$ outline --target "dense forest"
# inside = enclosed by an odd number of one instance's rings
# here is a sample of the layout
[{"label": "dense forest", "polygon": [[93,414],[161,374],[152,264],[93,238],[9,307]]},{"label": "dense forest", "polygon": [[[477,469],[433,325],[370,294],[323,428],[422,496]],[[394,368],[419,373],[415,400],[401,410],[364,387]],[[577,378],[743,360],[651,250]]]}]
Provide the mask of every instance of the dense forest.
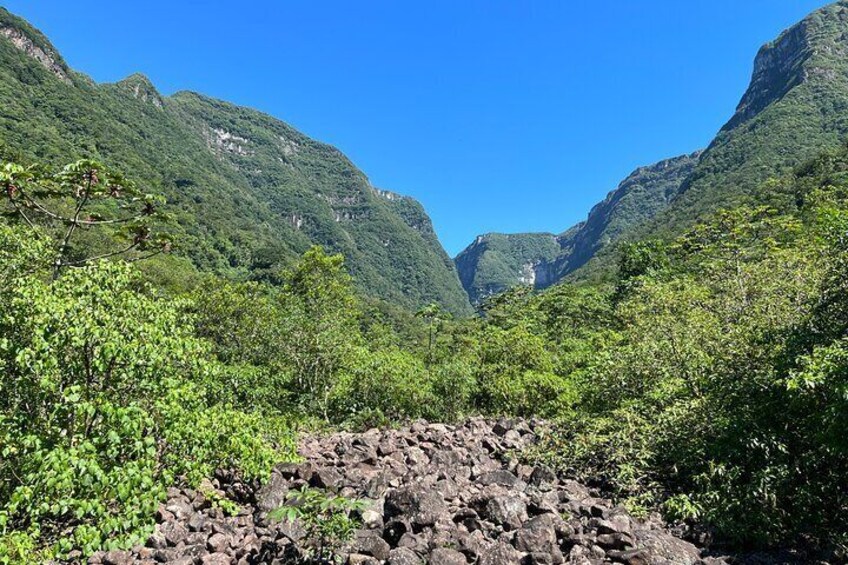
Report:
[{"label": "dense forest", "polygon": [[[834,548],[846,543],[848,451],[844,434],[848,380],[848,150],[825,153],[790,174],[765,183],[748,206],[721,211],[675,240],[650,240],[622,247],[615,275],[603,284],[563,284],[537,295],[518,289],[489,299],[479,317],[454,320],[435,305],[413,314],[357,295],[340,257],[312,248],[275,283],[225,281],[210,274],[176,291],[149,286],[131,264],[99,261],[57,272],[61,243],[45,228],[14,221],[2,227],[3,278],[1,338],[3,447],[0,555],[6,562],[37,551],[46,557],[134,543],[147,534],[158,499],[176,479],[197,483],[218,467],[236,468],[249,477],[266,477],[274,463],[291,459],[296,431],[329,425],[363,429],[421,417],[448,422],[476,413],[544,416],[553,423],[545,440],[524,455],[610,492],[635,513],[661,508],[669,520],[710,528],[725,541],[764,546],[799,542]],[[26,194],[35,177],[8,168],[2,180],[5,194]],[[57,186],[79,193],[94,173],[105,179],[105,172],[88,163]],[[97,191],[101,199],[114,199],[113,190]]]},{"label": "dense forest", "polygon": [[[209,482],[220,472],[251,485],[263,485],[300,463],[299,441],[338,431],[390,430],[420,420],[454,425],[479,416],[533,422],[539,438],[508,454],[511,461],[584,485],[646,521],[657,515],[683,537],[731,551],[798,549],[839,563],[848,558],[848,146],[843,140],[846,87],[833,56],[848,17],[848,3],[838,2],[811,16],[761,51],[759,59],[774,63],[776,50],[793,65],[761,65],[736,114],[707,150],[638,170],[574,229],[564,234],[487,235],[458,258],[459,277],[417,201],[375,188],[342,154],[263,114],[186,92],[165,99],[140,75],[114,85],[98,85],[68,68],[43,35],[5,11],[0,12],[0,97],[7,101],[0,123],[0,564],[81,562],[103,550],[129,549],[151,539],[163,503],[175,487],[199,493],[222,515],[237,516],[239,506]],[[366,518],[360,501],[303,484],[296,497],[267,514],[273,519],[301,522],[321,546],[301,561],[325,564]],[[556,267],[543,282],[535,268],[542,262]],[[618,556],[618,563],[642,563],[637,556]]]}]

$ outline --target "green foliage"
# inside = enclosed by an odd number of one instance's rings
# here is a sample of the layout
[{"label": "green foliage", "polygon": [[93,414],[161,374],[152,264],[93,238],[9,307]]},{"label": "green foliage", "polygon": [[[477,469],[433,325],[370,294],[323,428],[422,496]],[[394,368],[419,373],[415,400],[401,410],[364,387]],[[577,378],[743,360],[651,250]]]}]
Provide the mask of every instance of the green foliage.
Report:
[{"label": "green foliage", "polygon": [[356,516],[367,507],[364,502],[343,497],[330,495],[320,490],[303,487],[302,489],[289,494],[286,505],[271,513],[271,517],[278,520],[283,519],[301,524],[305,530],[305,554],[300,556],[303,563],[315,563],[342,562],[338,551],[353,538],[355,531],[361,526],[361,522]]},{"label": "green foliage", "polygon": [[[46,38],[20,19],[2,10],[0,17],[10,29],[19,30],[57,60],[69,79],[63,80],[4,37],[0,38],[0,98],[4,111],[0,119],[3,142],[0,153],[21,163],[42,162],[54,166],[83,158],[95,160],[136,180],[147,191],[165,196],[169,204],[168,231],[179,244],[174,252],[189,259],[198,270],[225,276],[271,281],[314,244],[345,256],[359,291],[413,308],[436,301],[458,315],[472,312],[451,262],[439,244],[425,211],[415,200],[372,188],[366,176],[336,149],[313,140],[280,121],[263,113],[186,92],[164,98],[143,75],[133,75],[115,84],[100,84],[69,70]],[[81,235],[77,241],[79,254],[86,257],[116,250],[98,237]]]},{"label": "green foliage", "polygon": [[101,264],[74,270],[50,283],[26,273],[15,274],[1,298],[3,315],[0,321],[0,364],[5,376],[0,386],[0,419],[4,433],[0,463],[0,555],[13,555],[30,546],[60,556],[79,548],[85,555],[103,547],[125,547],[144,538],[152,526],[153,512],[168,487],[182,475],[195,483],[218,467],[241,469],[247,476],[260,477],[268,473],[273,462],[293,457],[293,443],[287,429],[259,416],[222,405],[209,393],[223,373],[203,343],[194,338],[174,305],[150,297],[147,290],[139,291],[129,267],[116,264]]},{"label": "green foliage", "polygon": [[[174,482],[198,483],[219,468],[234,468],[249,478],[264,478],[274,462],[295,457],[290,421],[312,421],[351,427],[387,425],[410,418],[453,420],[469,414],[545,416],[555,423],[530,456],[604,490],[638,513],[660,508],[671,520],[703,523],[726,539],[750,545],[809,544],[843,548],[848,540],[848,442],[848,150],[826,152],[791,173],[759,184],[772,171],[783,170],[845,131],[842,79],[821,83],[819,74],[788,90],[780,67],[744,105],[697,165],[698,154],[637,170],[580,225],[562,235],[487,236],[458,260],[463,282],[476,299],[511,286],[531,269],[544,287],[600,251],[620,268],[610,278],[556,286],[540,294],[522,286],[485,299],[479,319],[451,319],[468,309],[427,217],[416,202],[376,189],[339,153],[262,114],[184,92],[165,100],[143,76],[101,87],[72,72],[63,81],[0,37],[3,157],[23,163],[38,155],[53,164],[81,156],[121,166],[173,202],[173,228],[186,257],[159,257],[145,265],[105,264],[51,272],[57,256],[65,266],[109,252],[117,235],[94,235],[96,222],[128,217],[111,187],[130,184],[87,159],[55,175],[38,167],[6,166],[0,177],[7,201],[20,221],[0,224],[0,456],[0,562],[47,560],[132,544],[148,533],[156,503]],[[279,515],[306,524],[314,560],[330,559],[356,528],[356,502],[305,489]],[[834,69],[831,45],[842,2],[822,10],[794,33],[809,57],[787,71]],[[0,10],[0,22],[18,27],[45,50],[53,50],[39,34]],[[610,242],[640,234],[677,236],[632,241],[611,252]],[[658,213],[666,229],[639,226]],[[60,230],[30,214],[59,217]],[[392,302],[357,297],[358,287]]]},{"label": "green foliage", "polygon": [[[57,241],[53,263],[54,276],[58,276],[61,270],[68,267],[77,267],[98,259],[119,256],[130,256],[135,260],[152,256],[170,248],[170,240],[162,234],[154,233],[155,220],[162,215],[156,210],[162,199],[151,194],[142,194],[120,174],[107,170],[99,163],[89,160],[81,160],[67,165],[57,173],[47,173],[37,166],[24,167],[14,163],[4,163],[0,168],[0,188],[3,192],[12,216],[34,229],[37,224],[48,226],[47,233],[55,233]],[[121,236],[125,241],[119,248],[103,252],[94,257],[88,256],[75,248],[74,234],[96,228],[109,229],[112,236]]]},{"label": "green foliage", "polygon": [[[720,212],[661,249],[658,261],[653,243],[632,247],[622,260],[616,291],[609,296],[613,316],[594,319],[610,329],[584,333],[599,348],[572,375],[579,396],[571,412],[564,412],[550,435],[533,455],[581,479],[597,484],[634,508],[661,507],[670,519],[705,522],[727,539],[749,544],[766,545],[804,541],[821,546],[844,544],[848,528],[844,518],[848,500],[842,494],[848,463],[844,434],[848,375],[846,361],[846,243],[848,204],[845,187],[846,153],[826,155],[789,177],[765,184],[754,205]],[[543,303],[555,299],[542,296],[534,301]]]},{"label": "green foliage", "polygon": [[544,416],[555,414],[567,404],[571,390],[567,380],[553,373],[553,361],[544,338],[533,333],[524,324],[507,329],[488,326],[480,337],[475,404],[482,411],[495,414],[508,413],[524,416],[536,414]]},{"label": "green foliage", "polygon": [[43,275],[48,272],[52,265],[50,253],[50,240],[39,230],[22,229],[0,223],[0,278],[5,281],[12,281],[27,275]]},{"label": "green foliage", "polygon": [[363,348],[358,351],[358,357],[331,391],[330,405],[332,413],[345,415],[360,427],[367,427],[399,421],[404,419],[435,416],[434,409],[435,405],[428,373],[422,361],[411,354],[398,349],[386,349],[373,352]]}]

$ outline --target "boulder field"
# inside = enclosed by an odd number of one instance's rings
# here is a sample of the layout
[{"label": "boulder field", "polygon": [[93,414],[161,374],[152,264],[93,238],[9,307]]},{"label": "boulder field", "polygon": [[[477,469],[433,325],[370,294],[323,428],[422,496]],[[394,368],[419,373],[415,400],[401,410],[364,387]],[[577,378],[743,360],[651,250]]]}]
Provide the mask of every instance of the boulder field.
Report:
[{"label": "boulder field", "polygon": [[[606,563],[674,565],[715,564],[725,561],[702,556],[697,547],[671,534],[657,516],[640,521],[582,484],[560,478],[544,467],[523,465],[515,455],[535,441],[540,422],[502,419],[497,421],[475,418],[456,426],[417,422],[405,428],[304,437],[299,448],[304,462],[278,465],[265,485],[246,484],[229,472],[221,472],[197,490],[171,488],[167,501],[158,508],[156,529],[143,548],[97,553],[89,561],[96,565],[156,564],[207,565],[274,563],[298,563],[305,550],[304,528],[296,521],[270,519],[268,513],[282,505],[291,491],[308,486],[364,501],[360,528],[339,554],[339,562],[360,565],[460,565],[561,564],[592,565]],[[234,515],[226,515],[216,500],[224,496],[240,505]]]}]

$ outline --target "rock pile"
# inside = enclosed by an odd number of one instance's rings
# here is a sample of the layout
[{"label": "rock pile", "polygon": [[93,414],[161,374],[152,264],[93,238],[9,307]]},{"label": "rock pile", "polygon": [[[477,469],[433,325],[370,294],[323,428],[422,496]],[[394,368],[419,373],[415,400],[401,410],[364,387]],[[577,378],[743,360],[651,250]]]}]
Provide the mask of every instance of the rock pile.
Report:
[{"label": "rock pile", "polygon": [[[158,510],[156,530],[146,545],[129,552],[114,551],[93,556],[91,563],[106,565],[138,563],[218,564],[295,563],[302,550],[303,528],[295,522],[273,522],[267,513],[283,504],[290,490],[308,485],[366,501],[361,528],[343,552],[343,562],[359,565],[413,565],[427,563],[442,565],[580,564],[587,565],[606,563],[687,565],[705,563],[696,547],[669,534],[658,520],[639,521],[575,481],[561,480],[546,468],[523,465],[510,455],[535,441],[536,421],[471,419],[459,427],[419,422],[403,429],[307,438],[300,445],[304,463],[278,465],[268,483],[256,489],[223,472],[205,488],[218,493],[211,496],[198,491],[172,489],[167,502]],[[224,495],[239,502],[242,510],[229,518],[212,501]]]}]

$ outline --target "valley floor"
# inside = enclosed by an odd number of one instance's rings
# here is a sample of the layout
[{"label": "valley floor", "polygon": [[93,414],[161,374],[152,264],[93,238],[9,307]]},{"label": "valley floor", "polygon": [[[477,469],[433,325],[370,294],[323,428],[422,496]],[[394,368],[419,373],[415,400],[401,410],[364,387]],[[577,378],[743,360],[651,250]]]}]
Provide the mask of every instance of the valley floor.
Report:
[{"label": "valley floor", "polygon": [[[704,556],[699,548],[670,534],[658,516],[639,521],[579,483],[559,479],[545,468],[523,465],[514,455],[535,441],[539,421],[511,420],[492,421],[477,418],[456,426],[419,422],[400,429],[306,437],[299,446],[304,462],[277,466],[267,484],[254,488],[223,472],[199,490],[173,489],[157,514],[157,528],[144,548],[95,554],[89,562],[102,565],[125,565],[135,563],[223,564],[294,563],[312,545],[299,521],[270,520],[267,513],[283,505],[291,493],[302,487],[313,487],[364,501],[361,525],[351,540],[338,553],[342,562],[363,565],[463,564],[504,565],[520,563],[591,565],[605,563],[684,565],[730,563],[740,561]],[[225,497],[239,502],[240,507],[228,516],[215,501]]]}]

